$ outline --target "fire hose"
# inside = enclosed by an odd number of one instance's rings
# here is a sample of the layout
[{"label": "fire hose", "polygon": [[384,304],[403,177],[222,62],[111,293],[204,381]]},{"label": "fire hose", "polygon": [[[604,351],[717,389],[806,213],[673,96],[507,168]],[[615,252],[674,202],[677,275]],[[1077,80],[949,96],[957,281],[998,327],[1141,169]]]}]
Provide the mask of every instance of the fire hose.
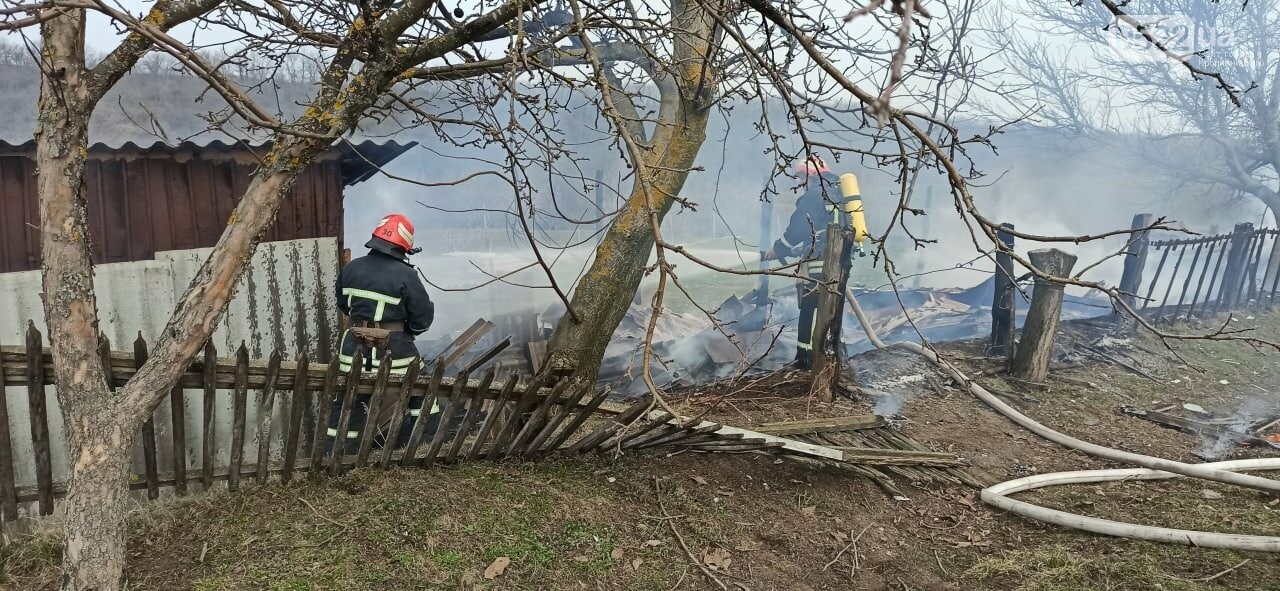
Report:
[{"label": "fire hose", "polygon": [[980,400],[1013,422],[1052,442],[1104,459],[1140,466],[1140,469],[1098,470],[1041,474],[997,484],[981,491],[981,499],[988,504],[1024,517],[1051,524],[1110,536],[1222,548],[1267,551],[1280,551],[1280,537],[1239,535],[1166,528],[1111,521],[1054,510],[1009,498],[1010,494],[1053,485],[1135,479],[1148,480],[1172,478],[1180,475],[1280,494],[1280,481],[1239,473],[1244,470],[1280,470],[1280,458],[1232,461],[1203,464],[1189,464],[1115,449],[1087,442],[1048,428],[1016,410],[970,379],[952,364],[918,343],[908,342],[884,343],[877,335],[850,289],[846,289],[844,294],[870,342],[878,349],[901,348],[919,354],[941,369]]}]

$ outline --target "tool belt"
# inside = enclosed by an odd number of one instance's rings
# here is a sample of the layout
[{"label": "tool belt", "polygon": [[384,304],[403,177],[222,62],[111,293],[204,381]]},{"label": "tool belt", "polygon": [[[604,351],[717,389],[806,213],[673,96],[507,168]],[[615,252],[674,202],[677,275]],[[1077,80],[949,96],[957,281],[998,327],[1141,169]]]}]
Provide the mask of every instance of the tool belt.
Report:
[{"label": "tool belt", "polygon": [[391,332],[404,332],[406,325],[402,322],[378,322],[366,320],[354,320],[352,323],[351,332],[360,344],[372,349],[385,348],[389,346]]}]

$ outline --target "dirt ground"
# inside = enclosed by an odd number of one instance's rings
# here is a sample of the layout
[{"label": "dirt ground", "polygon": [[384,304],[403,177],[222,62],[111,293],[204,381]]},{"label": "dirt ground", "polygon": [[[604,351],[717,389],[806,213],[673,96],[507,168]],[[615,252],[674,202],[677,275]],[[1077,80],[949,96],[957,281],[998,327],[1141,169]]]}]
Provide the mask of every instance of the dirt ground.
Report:
[{"label": "dirt ground", "polygon": [[[479,589],[622,589],[879,590],[998,590],[1002,591],[1280,589],[1280,559],[1271,555],[1163,545],[1094,536],[1043,525],[988,509],[971,488],[899,481],[909,500],[896,501],[869,480],[842,472],[817,470],[763,455],[677,453],[562,458],[538,464],[470,465],[431,471],[364,471],[337,479],[286,484],[159,503],[134,514],[128,571],[131,590]],[[1213,442],[1122,413],[1122,406],[1149,409],[1193,403],[1219,416],[1280,414],[1278,354],[1239,343],[1183,341],[1172,354],[1153,338],[1118,339],[1102,327],[1074,323],[1063,330],[1058,368],[1044,385],[1024,384],[993,374],[977,378],[1040,422],[1091,442],[1184,461],[1257,456],[1273,452]],[[1114,466],[1044,441],[997,415],[909,353],[883,350],[853,359],[860,383],[890,396],[820,405],[808,398],[803,374],[778,374],[701,388],[683,399],[684,411],[740,426],[788,418],[890,412],[894,426],[935,450],[955,453],[971,462],[970,474],[988,484],[1034,473]],[[1194,529],[1273,535],[1280,530],[1280,501],[1252,491],[1185,481],[1066,486],[1019,496],[1051,507],[1113,519]],[[43,533],[0,551],[0,583],[11,589],[56,589],[58,548],[53,536]],[[996,368],[978,343],[956,343],[940,348],[974,377]],[[1280,316],[1235,322],[1276,340]],[[695,560],[712,569],[718,584],[698,569]]]}]

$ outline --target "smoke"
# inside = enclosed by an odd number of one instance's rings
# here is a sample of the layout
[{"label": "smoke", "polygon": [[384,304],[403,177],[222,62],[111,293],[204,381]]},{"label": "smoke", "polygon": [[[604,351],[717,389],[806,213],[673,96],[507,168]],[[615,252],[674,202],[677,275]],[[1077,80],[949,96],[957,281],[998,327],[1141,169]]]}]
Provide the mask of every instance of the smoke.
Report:
[{"label": "smoke", "polygon": [[1240,441],[1251,435],[1249,431],[1250,426],[1271,418],[1275,418],[1277,411],[1275,402],[1271,394],[1267,392],[1262,392],[1245,400],[1231,416],[1232,421],[1220,431],[1218,436],[1212,440],[1206,439],[1201,447],[1199,456],[1209,459],[1216,459],[1229,455],[1230,451],[1237,447]]},{"label": "smoke", "polygon": [[[406,213],[418,227],[417,244],[425,249],[413,261],[436,287],[428,287],[440,313],[430,336],[462,330],[476,318],[521,312],[541,312],[561,303],[540,266],[506,275],[538,261],[514,215],[516,196],[509,185],[491,175],[480,175],[460,184],[416,185],[380,176],[347,189],[345,243],[358,257],[370,229],[386,212]],[[983,174],[985,185],[970,187],[978,206],[991,219],[1015,224],[1020,231],[1049,236],[1097,234],[1128,227],[1134,214],[1148,212],[1180,221],[1198,231],[1223,230],[1251,211],[1218,207],[1215,195],[1175,200],[1165,180],[1147,172],[1142,163],[1115,151],[1063,148],[1063,139],[1049,131],[1023,126],[998,136],[999,154],[972,150],[973,166]],[[756,131],[750,110],[737,110],[715,119],[696,166],[680,195],[698,205],[697,209],[674,208],[663,222],[664,238],[687,246],[695,256],[738,269],[755,269],[761,247],[762,195],[771,179],[775,184],[766,195],[774,207],[766,242],[782,234],[795,204],[797,179],[776,174],[770,139]],[[577,163],[551,162],[530,196],[537,212],[530,219],[542,255],[563,292],[570,294],[592,259],[599,223],[573,224],[560,218],[597,218],[596,205],[613,212],[633,180],[618,154],[605,150],[584,150]],[[886,245],[898,275],[922,274],[900,281],[899,287],[972,287],[990,279],[994,264],[979,251],[990,246],[959,215],[945,179],[924,174],[912,193],[911,206],[926,209],[926,216],[908,215],[901,222],[917,236],[935,242],[916,248],[898,227]],[[459,148],[422,133],[397,136],[398,141],[415,140],[423,143],[387,166],[388,173],[429,183],[447,183],[494,167],[502,155],[471,147]],[[853,172],[859,176],[871,231],[879,236],[893,218],[899,199],[898,169],[848,158],[830,159],[834,173]],[[1016,247],[1020,253],[1050,245],[1078,255],[1077,271],[1123,248],[1124,236],[1095,241],[1044,244],[1023,240]],[[882,260],[854,281],[854,287],[885,290],[888,281]],[[1084,277],[1117,284],[1124,260],[1113,256]],[[673,254],[680,278],[691,280],[714,272]],[[562,122],[581,136],[589,135],[592,124],[574,119]],[[656,284],[656,272],[642,283],[640,300],[646,303]],[[587,186],[598,170],[604,185],[599,197]],[[698,303],[715,309],[722,297]],[[874,260],[868,256],[857,264],[869,268]],[[556,178],[555,171],[580,178]]]}]

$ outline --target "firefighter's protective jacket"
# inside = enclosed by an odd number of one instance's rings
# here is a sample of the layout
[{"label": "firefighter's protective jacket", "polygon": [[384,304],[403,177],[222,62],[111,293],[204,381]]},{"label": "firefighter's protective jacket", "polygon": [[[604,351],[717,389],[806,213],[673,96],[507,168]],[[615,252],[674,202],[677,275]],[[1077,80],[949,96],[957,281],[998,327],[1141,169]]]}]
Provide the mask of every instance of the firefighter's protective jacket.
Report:
[{"label": "firefighter's protective jacket", "polygon": [[840,190],[838,177],[829,173],[809,176],[805,193],[796,201],[796,208],[782,237],[775,242],[772,248],[774,253],[780,257],[791,259],[821,259],[826,245],[826,233],[827,225],[833,222],[848,227],[848,216],[843,214],[843,198]]},{"label": "firefighter's protective jacket", "polygon": [[[394,254],[371,250],[369,254],[352,261],[342,269],[336,287],[338,308],[355,322],[368,321],[384,323],[403,322],[405,331],[392,331],[390,345],[394,373],[402,373],[418,354],[413,337],[427,331],[434,319],[434,306],[412,266]],[[356,346],[355,338],[344,332],[340,360],[344,371],[349,368]],[[368,368],[376,367],[387,351],[365,352],[369,359]]]}]

